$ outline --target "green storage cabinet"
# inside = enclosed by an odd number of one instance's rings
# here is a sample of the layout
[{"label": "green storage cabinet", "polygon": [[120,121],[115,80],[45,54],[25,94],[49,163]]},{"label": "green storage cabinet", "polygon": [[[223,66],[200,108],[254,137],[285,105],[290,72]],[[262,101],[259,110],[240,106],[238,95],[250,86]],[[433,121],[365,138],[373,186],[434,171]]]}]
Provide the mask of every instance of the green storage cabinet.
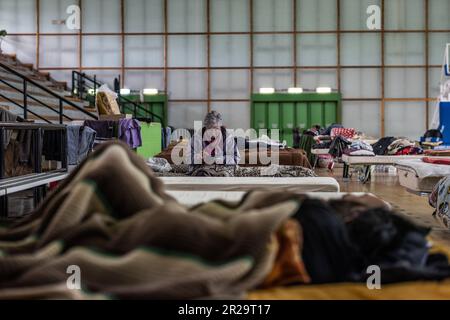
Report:
[{"label": "green storage cabinet", "polygon": [[[137,117],[141,117],[143,118],[148,117],[148,113],[144,110],[148,110],[154,114],[160,117],[163,121],[163,126],[167,126],[167,112],[168,98],[166,94],[148,95],[144,95],[144,101],[141,101],[140,95],[132,95],[123,96],[128,99],[139,104],[143,108],[136,110]],[[124,103],[124,106],[122,112],[125,113],[134,113],[134,108],[132,104],[128,104]],[[159,121],[159,119],[155,118],[154,121]]]},{"label": "green storage cabinet", "polygon": [[293,128],[299,128],[302,130],[310,128],[316,124],[326,127],[332,124],[341,122],[341,95],[338,93],[325,94],[313,93],[291,94],[287,93],[277,93],[273,94],[253,94],[251,98],[252,103],[251,108],[251,127],[256,130],[263,129],[267,129],[270,135],[272,129],[280,129],[280,140],[286,140],[288,146],[293,146]]},{"label": "green storage cabinet", "polygon": [[142,146],[137,149],[137,153],[146,159],[155,155],[161,152],[162,148],[162,128],[160,123],[154,122],[152,123],[140,122],[141,130]]}]

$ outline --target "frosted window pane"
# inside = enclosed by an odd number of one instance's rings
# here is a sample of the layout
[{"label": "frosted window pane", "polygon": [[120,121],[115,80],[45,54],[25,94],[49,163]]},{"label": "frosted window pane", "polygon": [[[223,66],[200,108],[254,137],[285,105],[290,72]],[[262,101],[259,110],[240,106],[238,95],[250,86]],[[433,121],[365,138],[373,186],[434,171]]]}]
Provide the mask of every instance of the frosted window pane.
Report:
[{"label": "frosted window pane", "polygon": [[206,67],[206,37],[199,35],[191,35],[189,36],[169,36],[169,51],[168,62],[170,67]]},{"label": "frosted window pane", "polygon": [[366,33],[364,34],[343,34],[341,37],[341,65],[381,65],[381,38],[380,34],[370,33]]},{"label": "frosted window pane", "polygon": [[213,99],[248,99],[249,95],[250,76],[250,72],[247,70],[212,70],[211,73],[211,95]]},{"label": "frosted window pane", "polygon": [[306,66],[328,66],[337,64],[337,41],[335,35],[325,35],[306,34],[298,36],[297,47],[298,45],[297,54],[297,60],[299,65]]},{"label": "frosted window pane", "polygon": [[430,29],[435,29],[446,30],[450,29],[450,21],[449,17],[450,7],[450,1],[446,0],[433,0],[429,2],[429,25]]},{"label": "frosted window pane", "polygon": [[222,114],[224,125],[229,129],[242,129],[246,130],[250,128],[250,104],[243,102],[216,102],[211,105],[212,110],[217,111]]},{"label": "frosted window pane", "polygon": [[424,11],[425,9],[424,0],[390,0],[385,2],[385,29],[392,30],[398,29],[403,30],[413,29],[417,30],[421,29],[425,29],[425,16]]},{"label": "frosted window pane", "polygon": [[336,11],[337,9],[336,0],[297,0],[297,29],[303,31],[312,31],[335,30],[337,29],[337,24]]},{"label": "frosted window pane", "polygon": [[120,67],[121,63],[121,52],[119,48],[121,47],[121,38],[118,36],[83,36],[83,67]]},{"label": "frosted window pane", "polygon": [[430,68],[429,71],[429,97],[433,98],[437,98],[440,94],[440,81],[442,72],[440,68]]},{"label": "frosted window pane", "polygon": [[65,24],[53,24],[53,20],[65,20],[69,15],[65,12],[69,6],[74,4],[74,0],[40,0],[40,33],[62,33],[60,32],[68,33],[77,33],[79,30],[69,30]]},{"label": "frosted window pane", "polygon": [[150,70],[148,71],[127,71],[125,75],[125,87],[134,90],[141,90],[145,88],[155,88],[160,91],[164,91],[164,71],[156,71]]},{"label": "frosted window pane", "polygon": [[[112,91],[114,88],[114,79],[119,77],[120,75],[120,70],[84,70],[86,71],[82,71],[88,75],[88,76],[93,77],[95,75],[98,82],[107,84]],[[126,87],[124,86],[122,85],[122,87]]]},{"label": "frosted window pane", "polygon": [[406,103],[398,102],[389,102],[385,104],[385,130],[386,136],[395,136],[397,137],[402,136],[416,140],[426,131],[425,120],[425,103],[421,102],[410,102]]},{"label": "frosted window pane", "polygon": [[291,31],[293,26],[292,1],[290,0],[259,0],[254,2],[253,12],[254,22],[254,31]]},{"label": "frosted window pane", "polygon": [[393,68],[389,68],[385,70],[385,91],[386,97],[391,98],[421,98],[425,97],[425,69],[418,69],[414,68],[408,69]]},{"label": "frosted window pane", "polygon": [[78,65],[78,36],[62,36],[58,37],[50,36],[41,37],[40,42],[40,67],[63,67],[76,68]]},{"label": "frosted window pane", "polygon": [[367,25],[367,19],[369,16],[366,12],[367,8],[371,5],[378,5],[381,9],[381,0],[341,0],[341,30],[368,30]]},{"label": "frosted window pane", "polygon": [[302,70],[298,72],[298,82],[297,86],[299,86],[305,89],[309,89],[314,90],[318,87],[330,87],[333,89],[337,89],[337,74],[335,70]]},{"label": "frosted window pane", "polygon": [[4,53],[16,54],[18,59],[22,62],[27,63],[31,63],[36,64],[36,38],[33,36],[7,36],[4,41],[2,45],[2,49]]},{"label": "frosted window pane", "polygon": [[444,57],[445,47],[447,43],[450,43],[450,33],[430,33],[429,36],[429,63],[433,65],[442,65],[444,60]]},{"label": "frosted window pane", "polygon": [[169,0],[168,3],[168,24],[169,32],[206,32],[206,0]]},{"label": "frosted window pane", "polygon": [[0,0],[0,29],[6,29],[10,33],[27,33],[36,32],[36,9],[35,0]]},{"label": "frosted window pane", "polygon": [[344,98],[381,98],[381,69],[341,69],[341,90]]},{"label": "frosted window pane", "polygon": [[185,103],[187,102],[180,103],[170,102],[168,109],[168,123],[176,129],[194,129],[194,121],[202,121],[207,112],[207,103]]},{"label": "frosted window pane", "polygon": [[164,25],[163,16],[163,0],[125,0],[125,32],[163,32]]},{"label": "frosted window pane", "polygon": [[88,1],[83,1],[82,16],[82,26],[83,32],[105,32],[109,33],[114,32],[121,32],[121,26],[120,0],[90,0]]},{"label": "frosted window pane", "polygon": [[266,87],[273,87],[279,90],[286,89],[293,86],[293,75],[291,70],[279,69],[272,70],[254,70],[254,88],[257,93],[259,88]]},{"label": "frosted window pane", "polygon": [[342,101],[342,122],[345,127],[354,128],[359,131],[363,132],[367,135],[376,138],[381,138],[381,129],[380,125],[381,113],[381,106],[380,102],[376,101]]},{"label": "frosted window pane", "polygon": [[238,35],[236,36],[226,35],[211,36],[211,65],[214,67],[232,67],[249,66],[250,64],[249,48],[250,44],[248,36],[244,36]]},{"label": "frosted window pane", "polygon": [[407,33],[397,34],[389,33],[385,35],[385,54],[386,52],[385,61],[386,65],[425,65],[425,38],[424,34],[418,33]]},{"label": "frosted window pane", "polygon": [[249,31],[249,5],[248,0],[211,0],[210,8],[211,20],[211,32],[244,32]]},{"label": "frosted window pane", "polygon": [[127,67],[162,67],[164,64],[163,58],[164,52],[164,40],[162,36],[127,36],[125,39],[125,63]]},{"label": "frosted window pane", "polygon": [[292,57],[293,49],[293,40],[291,36],[285,35],[255,35],[254,38],[254,66],[293,66],[293,55]]},{"label": "frosted window pane", "polygon": [[207,85],[207,73],[204,71],[193,70],[189,71],[174,70],[169,72],[168,85],[169,89],[168,90],[172,99],[206,99],[207,97],[206,89]]}]

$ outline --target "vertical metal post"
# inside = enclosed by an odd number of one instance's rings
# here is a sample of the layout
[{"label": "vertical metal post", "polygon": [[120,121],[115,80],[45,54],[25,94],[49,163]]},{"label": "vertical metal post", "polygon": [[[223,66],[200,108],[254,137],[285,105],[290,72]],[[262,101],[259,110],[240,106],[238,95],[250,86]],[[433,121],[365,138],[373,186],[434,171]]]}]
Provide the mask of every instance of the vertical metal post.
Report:
[{"label": "vertical metal post", "polygon": [[63,124],[63,102],[60,98],[59,103],[59,123],[62,124]]},{"label": "vertical metal post", "polygon": [[72,71],[72,80],[71,78],[72,86],[72,96],[75,97],[75,71]]},{"label": "vertical metal post", "polygon": [[67,142],[68,144],[67,133],[67,126],[65,126],[61,131],[60,129],[61,135],[61,160],[62,164],[61,165],[63,169],[68,170],[68,162],[67,158],[68,152],[67,153],[68,147]]},{"label": "vertical metal post", "polygon": [[27,82],[25,78],[23,81],[23,100],[24,114],[24,119],[27,120],[28,111],[27,94]]},{"label": "vertical metal post", "polygon": [[97,84],[96,75],[94,75],[94,96],[96,96],[97,88]]},{"label": "vertical metal post", "polygon": [[[5,167],[4,163],[5,153],[4,144],[5,128],[3,127],[1,128],[0,129],[0,139],[1,143],[0,154],[0,179],[3,179],[5,175]],[[6,193],[4,196],[0,196],[0,216],[6,218],[8,217],[8,199]]]}]

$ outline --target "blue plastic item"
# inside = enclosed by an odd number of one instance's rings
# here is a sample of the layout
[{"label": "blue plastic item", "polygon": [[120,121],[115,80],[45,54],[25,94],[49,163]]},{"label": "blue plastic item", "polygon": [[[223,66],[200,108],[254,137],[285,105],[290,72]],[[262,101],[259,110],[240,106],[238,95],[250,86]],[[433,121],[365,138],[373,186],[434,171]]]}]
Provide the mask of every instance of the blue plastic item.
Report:
[{"label": "blue plastic item", "polygon": [[443,136],[443,140],[444,144],[450,144],[450,102],[440,102],[439,106],[439,110],[440,124],[439,129],[441,132]]}]

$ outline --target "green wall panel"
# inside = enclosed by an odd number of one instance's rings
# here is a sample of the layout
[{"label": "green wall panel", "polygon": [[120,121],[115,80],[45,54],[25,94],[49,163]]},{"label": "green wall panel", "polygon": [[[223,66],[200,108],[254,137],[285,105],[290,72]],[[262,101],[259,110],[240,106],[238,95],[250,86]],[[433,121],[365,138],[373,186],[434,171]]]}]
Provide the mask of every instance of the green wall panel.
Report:
[{"label": "green wall panel", "polygon": [[269,135],[271,129],[280,129],[280,140],[285,140],[290,147],[293,143],[293,128],[299,128],[302,130],[307,129],[316,124],[326,127],[333,123],[341,123],[341,95],[338,93],[325,94],[309,93],[298,94],[277,93],[273,94],[253,94],[251,98],[252,102],[251,111],[251,125],[253,129],[268,129]]}]

